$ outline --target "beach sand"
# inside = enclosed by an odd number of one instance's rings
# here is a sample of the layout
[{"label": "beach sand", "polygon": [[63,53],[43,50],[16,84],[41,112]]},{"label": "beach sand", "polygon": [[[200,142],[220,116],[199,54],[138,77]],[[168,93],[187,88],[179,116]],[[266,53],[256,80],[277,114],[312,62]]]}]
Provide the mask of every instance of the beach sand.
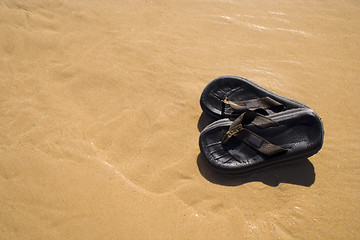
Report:
[{"label": "beach sand", "polygon": [[[355,239],[359,237],[360,163],[359,97],[360,83],[360,4],[356,1],[284,1],[177,0],[173,1],[96,1],[92,0],[80,1],[2,1],[0,8],[0,239]],[[229,74],[245,77],[274,92],[304,103],[314,109],[322,118],[325,130],[324,146],[318,154],[295,163],[265,170],[246,177],[226,177],[214,172],[206,166],[198,146],[199,132],[207,122],[199,105],[200,94],[208,82],[219,76]]]}]

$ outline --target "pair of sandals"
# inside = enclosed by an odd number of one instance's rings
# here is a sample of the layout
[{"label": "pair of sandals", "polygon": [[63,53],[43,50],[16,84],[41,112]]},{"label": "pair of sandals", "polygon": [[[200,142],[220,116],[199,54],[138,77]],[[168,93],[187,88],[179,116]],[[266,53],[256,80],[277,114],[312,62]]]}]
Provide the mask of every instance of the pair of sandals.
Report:
[{"label": "pair of sandals", "polygon": [[249,80],[234,76],[222,76],[212,81],[206,86],[201,95],[200,104],[206,114],[218,120],[205,127],[201,132],[199,140],[200,149],[206,160],[211,166],[220,172],[234,174],[246,174],[265,167],[307,158],[318,152],[322,148],[324,135],[323,125],[319,116],[309,107],[299,102],[278,95],[257,85]]}]

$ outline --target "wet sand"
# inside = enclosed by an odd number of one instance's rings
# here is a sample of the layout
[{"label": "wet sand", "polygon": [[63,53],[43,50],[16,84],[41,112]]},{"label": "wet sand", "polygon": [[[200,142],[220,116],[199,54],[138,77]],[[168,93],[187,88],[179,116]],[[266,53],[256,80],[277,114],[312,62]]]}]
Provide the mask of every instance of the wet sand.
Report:
[{"label": "wet sand", "polygon": [[[0,239],[355,239],[359,236],[360,164],[359,96],[360,84],[360,4],[356,1],[228,1],[224,0],[202,1],[78,1],[10,1],[0,1]],[[266,170],[244,178],[222,176],[208,169],[198,147],[199,132],[207,121],[199,105],[200,92],[211,79],[228,74],[245,77],[268,89],[307,104],[321,116],[325,127],[325,142],[322,150],[312,157],[292,164]]]}]

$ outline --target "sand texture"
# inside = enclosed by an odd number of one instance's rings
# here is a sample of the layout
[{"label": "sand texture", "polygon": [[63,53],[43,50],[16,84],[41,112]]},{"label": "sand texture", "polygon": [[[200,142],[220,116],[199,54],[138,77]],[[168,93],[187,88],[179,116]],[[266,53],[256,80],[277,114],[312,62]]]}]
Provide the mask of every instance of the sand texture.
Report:
[{"label": "sand texture", "polygon": [[[360,3],[352,0],[335,1],[245,0],[169,0],[68,1],[60,0],[9,1],[0,0],[0,239],[253,239],[359,239],[360,161],[360,109]],[[208,82],[219,76],[229,74],[245,77],[270,90],[304,103],[314,109],[322,118],[325,129],[325,142],[322,150],[311,158],[244,177],[225,177],[214,172],[206,166],[198,146],[199,132],[207,122],[199,105],[200,94]]]}]

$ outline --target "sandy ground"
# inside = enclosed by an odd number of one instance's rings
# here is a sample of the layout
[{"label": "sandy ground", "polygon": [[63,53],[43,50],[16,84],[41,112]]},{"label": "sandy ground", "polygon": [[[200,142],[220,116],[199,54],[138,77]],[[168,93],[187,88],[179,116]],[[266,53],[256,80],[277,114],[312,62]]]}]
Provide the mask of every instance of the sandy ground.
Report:
[{"label": "sandy ground", "polygon": [[[228,1],[224,0],[130,1],[10,1],[0,0],[0,239],[355,239],[359,237],[360,163],[359,97],[360,83],[360,4],[356,1]],[[199,98],[203,88],[212,79],[227,74],[243,76],[279,94],[301,101],[314,109],[322,118],[325,128],[325,142],[322,150],[311,158],[290,165],[269,169],[244,178],[221,176],[207,168],[198,147],[199,132],[204,124]]]}]

